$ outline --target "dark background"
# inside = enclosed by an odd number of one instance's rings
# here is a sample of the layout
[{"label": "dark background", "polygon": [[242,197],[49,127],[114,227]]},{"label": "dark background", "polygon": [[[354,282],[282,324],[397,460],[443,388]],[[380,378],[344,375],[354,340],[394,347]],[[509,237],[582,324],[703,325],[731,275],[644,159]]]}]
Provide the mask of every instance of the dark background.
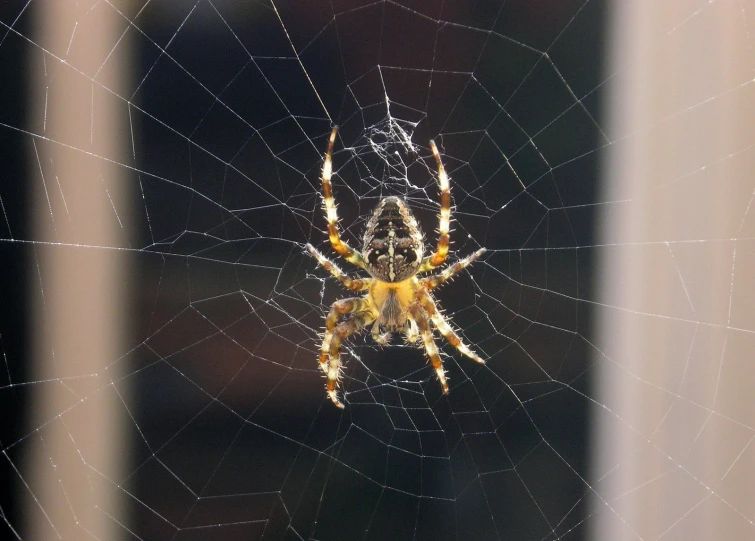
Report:
[{"label": "dark background", "polygon": [[[0,129],[0,190],[5,215],[0,221],[0,311],[0,349],[4,358],[2,374],[0,378],[0,448],[4,455],[0,472],[0,529],[6,536],[10,535],[7,524],[18,524],[21,511],[15,490],[18,485],[18,476],[11,465],[19,463],[23,452],[23,445],[13,445],[28,430],[24,425],[28,394],[25,383],[29,381],[29,375],[26,371],[27,311],[28,268],[31,250],[29,245],[19,242],[29,239],[27,221],[26,142],[17,129],[24,126],[25,112],[24,61],[27,49],[18,40],[4,40],[0,49],[0,71],[3,75],[0,85]],[[19,7],[0,2],[0,21],[7,24],[17,16]],[[21,24],[16,29],[22,33],[28,33],[28,24]],[[0,31],[0,35],[7,34],[4,26]],[[8,227],[8,223],[13,224],[12,233]]]},{"label": "dark background", "polygon": [[[277,4],[289,41],[274,11],[265,2],[239,8],[217,4],[226,26],[204,2],[186,19],[192,5],[155,3],[139,15],[134,43],[140,55],[130,101],[145,114],[135,114],[137,165],[145,197],[134,218],[142,249],[136,256],[133,345],[122,384],[132,395],[139,433],[133,434],[128,478],[119,481],[135,499],[131,503],[132,531],[147,539],[193,538],[192,525],[239,523],[216,531],[225,538],[400,539],[583,539],[586,514],[587,399],[590,394],[589,311],[577,300],[591,298],[592,241],[600,131],[587,113],[599,120],[604,2],[517,2],[483,4],[419,2],[402,6],[387,2],[356,9],[353,2]],[[328,304],[348,294],[324,274],[301,249],[309,241],[330,255],[318,193],[322,155],[332,123],[342,126],[334,155],[336,196],[346,239],[357,246],[364,217],[382,196],[396,193],[408,199],[430,239],[434,239],[437,193],[427,141],[435,137],[452,178],[456,218],[453,248],[461,257],[484,245],[486,259],[436,295],[468,340],[489,359],[482,369],[445,347],[453,393],[443,398],[420,352],[408,347],[375,348],[369,337],[356,338],[344,358],[347,409],[340,413],[326,401],[315,363],[319,329]],[[24,61],[34,48],[11,34],[0,46],[2,183],[0,193],[13,233],[0,221],[2,267],[2,349],[10,375],[0,374],[0,409],[3,486],[20,488],[13,464],[20,464],[27,394],[26,323],[32,249],[26,219],[26,162],[30,141],[17,128],[25,127]],[[420,155],[408,154],[378,132],[389,129],[385,95],[391,99],[391,117],[413,132]],[[2,494],[3,526],[20,524],[20,510],[12,489]],[[327,118],[292,49],[292,44],[331,117]],[[0,20],[9,25],[19,11],[5,5]],[[404,154],[376,155],[369,142]],[[399,177],[404,162],[413,188]],[[505,156],[528,189],[524,193]],[[28,36],[28,23],[14,28]]]}]

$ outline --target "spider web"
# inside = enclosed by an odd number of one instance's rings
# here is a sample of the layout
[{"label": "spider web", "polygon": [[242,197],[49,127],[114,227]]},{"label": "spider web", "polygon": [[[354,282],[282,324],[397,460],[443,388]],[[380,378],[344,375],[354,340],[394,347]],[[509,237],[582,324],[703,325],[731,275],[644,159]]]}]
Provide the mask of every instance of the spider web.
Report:
[{"label": "spider web", "polygon": [[[98,1],[47,3],[34,1],[0,7],[1,128],[4,179],[0,189],[0,248],[7,275],[3,288],[0,462],[9,491],[0,502],[0,528],[16,539],[707,539],[752,537],[755,412],[751,401],[753,227],[752,130],[740,125],[752,119],[752,2],[685,2],[640,31],[627,22],[633,10],[617,6],[611,20],[605,2],[362,2]],[[343,412],[327,401],[317,360],[325,314],[334,300],[352,296],[305,252],[308,241],[353,275],[361,274],[337,258],[327,242],[319,176],[331,126],[338,125],[333,182],[343,238],[359,247],[366,217],[382,196],[399,195],[409,203],[433,247],[440,199],[429,140],[435,139],[452,182],[452,263],[484,246],[488,253],[434,295],[463,340],[488,361],[478,366],[438,337],[451,391],[444,396],[423,351],[398,339],[378,348],[367,332],[344,343]],[[699,60],[673,62],[646,87],[631,84],[640,62],[606,43],[616,37],[646,45],[645,55]],[[649,99],[677,69],[695,81],[687,93],[670,88],[661,107]],[[99,33],[104,52],[88,63],[79,60],[101,15],[112,23]],[[51,39],[37,20],[53,4],[64,39]],[[84,112],[82,125],[71,129],[54,114],[69,107]],[[113,348],[108,350],[99,325],[120,314]],[[638,116],[604,112],[621,100],[640,103]],[[66,158],[94,164],[91,174],[71,175]],[[661,140],[663,161],[633,160]],[[721,21],[729,22],[730,50],[716,40]],[[723,133],[710,149],[694,138],[702,132]],[[97,285],[86,278],[93,267],[112,279]],[[112,312],[81,316],[101,300]],[[722,71],[714,78],[703,70],[711,56]]]}]

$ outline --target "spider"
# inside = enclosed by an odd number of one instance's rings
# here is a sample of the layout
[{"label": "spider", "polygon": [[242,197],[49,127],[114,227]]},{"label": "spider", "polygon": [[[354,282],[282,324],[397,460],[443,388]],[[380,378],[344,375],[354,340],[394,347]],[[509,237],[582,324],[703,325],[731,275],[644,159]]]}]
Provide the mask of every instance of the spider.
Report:
[{"label": "spider", "polygon": [[487,250],[483,248],[434,275],[418,277],[422,273],[434,270],[445,262],[449,249],[449,233],[451,210],[450,184],[435,143],[431,139],[430,146],[437,165],[440,191],[439,237],[436,252],[425,257],[424,236],[410,208],[401,197],[390,196],[381,199],[366,223],[361,253],[350,247],[340,238],[337,213],[332,191],[332,153],[338,127],[331,132],[322,169],[322,185],[329,240],[334,250],[347,261],[369,273],[370,278],[351,278],[310,244],[305,247],[319,263],[347,288],[355,292],[366,291],[366,295],[334,301],[326,320],[318,364],[327,377],[326,394],[338,408],[345,408],[336,393],[341,376],[340,348],[343,340],[371,325],[372,340],[381,345],[387,344],[393,333],[404,333],[407,342],[415,343],[421,338],[426,352],[439,380],[444,394],[449,391],[443,364],[433,336],[432,324],[446,340],[463,354],[483,365],[483,360],[464,344],[440,312],[430,292],[480,257]]}]

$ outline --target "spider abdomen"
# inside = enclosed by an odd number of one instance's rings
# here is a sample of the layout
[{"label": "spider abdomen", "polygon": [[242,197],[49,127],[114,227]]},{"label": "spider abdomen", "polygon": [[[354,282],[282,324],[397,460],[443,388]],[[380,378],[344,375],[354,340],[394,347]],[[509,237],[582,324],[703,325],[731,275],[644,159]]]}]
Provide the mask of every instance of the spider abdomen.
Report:
[{"label": "spider abdomen", "polygon": [[367,269],[374,277],[387,282],[400,282],[416,274],[424,256],[424,236],[411,210],[402,198],[391,196],[380,200],[367,223],[364,236],[363,253]]}]

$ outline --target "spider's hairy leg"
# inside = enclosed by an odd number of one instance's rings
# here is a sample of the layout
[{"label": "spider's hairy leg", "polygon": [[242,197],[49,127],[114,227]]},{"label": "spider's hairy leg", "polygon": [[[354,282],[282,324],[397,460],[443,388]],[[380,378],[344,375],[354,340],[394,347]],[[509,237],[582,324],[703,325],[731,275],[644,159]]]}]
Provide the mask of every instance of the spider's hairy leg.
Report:
[{"label": "spider's hairy leg", "polygon": [[421,280],[421,287],[430,290],[442,284],[456,274],[475,261],[486,252],[486,248],[481,248],[469,256],[461,260],[437,274],[425,278]]},{"label": "spider's hairy leg", "polygon": [[367,298],[354,297],[340,300],[334,302],[326,319],[326,329],[323,338],[319,361],[321,369],[327,374],[328,372],[328,362],[330,355],[331,344],[338,321],[341,316],[366,310],[370,304]]},{"label": "spider's hairy leg", "polygon": [[334,127],[331,133],[329,140],[325,158],[322,169],[322,184],[324,204],[328,226],[328,233],[331,244],[337,253],[353,264],[362,268],[366,268],[361,253],[353,249],[341,239],[337,223],[338,217],[332,190],[331,178],[333,169],[332,164],[332,153],[338,128]]},{"label": "spider's hairy leg", "polygon": [[361,311],[353,314],[347,319],[335,327],[330,345],[330,362],[326,373],[327,377],[326,389],[329,397],[336,406],[343,409],[345,405],[338,399],[337,392],[338,382],[341,376],[340,349],[342,341],[351,335],[359,331],[375,319],[375,315],[368,311]]},{"label": "spider's hairy leg", "polygon": [[334,263],[328,259],[310,244],[306,244],[306,249],[315,257],[320,264],[347,288],[353,291],[361,291],[367,289],[369,286],[369,280],[351,278],[345,273]]},{"label": "spider's hairy leg", "polygon": [[417,300],[409,305],[408,310],[412,318],[417,325],[430,361],[438,377],[444,394],[448,394],[449,390],[442,361],[437,346],[434,341],[432,331],[425,312]]},{"label": "spider's hairy leg", "polygon": [[418,300],[423,308],[429,316],[435,326],[444,338],[453,346],[466,356],[481,364],[485,364],[485,361],[481,358],[467,346],[465,345],[443,316],[438,310],[436,305],[430,294],[423,288],[419,288],[416,295]]},{"label": "spider's hairy leg", "polygon": [[430,146],[438,168],[438,180],[440,191],[439,235],[437,248],[434,254],[425,258],[421,265],[420,272],[430,270],[442,264],[446,259],[449,249],[449,238],[451,210],[451,204],[450,183],[435,142],[431,140]]},{"label": "spider's hairy leg", "polygon": [[372,327],[371,335],[372,333],[372,338],[376,343],[380,345],[384,345],[388,343],[391,333],[389,332],[384,333],[380,334],[380,327],[376,321]]},{"label": "spider's hairy leg", "polygon": [[419,338],[419,331],[416,323],[412,318],[408,318],[407,326],[405,332],[405,338],[408,343],[416,343]]}]

